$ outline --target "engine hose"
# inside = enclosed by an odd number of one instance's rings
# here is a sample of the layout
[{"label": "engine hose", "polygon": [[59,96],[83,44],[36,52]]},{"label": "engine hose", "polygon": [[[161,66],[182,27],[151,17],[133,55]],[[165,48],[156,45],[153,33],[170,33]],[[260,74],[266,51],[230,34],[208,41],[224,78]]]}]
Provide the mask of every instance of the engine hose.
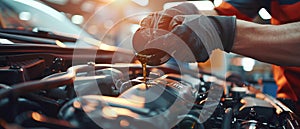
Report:
[{"label": "engine hose", "polygon": [[204,125],[203,125],[199,119],[199,113],[196,111],[189,111],[191,112],[185,115],[179,116],[179,118],[183,118],[183,120],[178,124],[179,128],[180,129],[205,129]]},{"label": "engine hose", "polygon": [[233,112],[231,108],[227,108],[225,111],[225,113],[223,119],[222,125],[222,129],[230,129],[231,128],[231,124]]}]

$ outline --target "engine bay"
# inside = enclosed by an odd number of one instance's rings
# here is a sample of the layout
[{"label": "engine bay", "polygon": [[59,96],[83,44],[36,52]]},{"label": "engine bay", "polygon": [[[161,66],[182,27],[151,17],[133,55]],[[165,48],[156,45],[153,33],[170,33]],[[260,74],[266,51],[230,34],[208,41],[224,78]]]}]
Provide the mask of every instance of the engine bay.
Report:
[{"label": "engine bay", "polygon": [[[252,129],[256,128],[261,129],[288,129],[300,128],[299,119],[291,109],[280,101],[273,97],[262,93],[249,84],[236,80],[228,80],[200,70],[196,72],[174,66],[165,65],[153,67],[147,67],[147,82],[148,88],[146,88],[142,78],[143,74],[141,64],[134,63],[135,59],[130,63],[120,63],[110,64],[112,56],[116,51],[109,51],[99,50],[95,53],[102,56],[89,56],[89,54],[73,55],[73,48],[62,48],[44,45],[4,45],[1,47],[0,68],[0,110],[0,128],[52,128],[56,129],[60,128],[79,129],[93,128],[106,129],[138,129],[142,128],[173,129]],[[81,49],[81,51],[90,51],[87,49]],[[122,53],[124,59],[127,55]],[[74,62],[74,56],[78,61]],[[128,54],[128,58],[133,55]]]}]

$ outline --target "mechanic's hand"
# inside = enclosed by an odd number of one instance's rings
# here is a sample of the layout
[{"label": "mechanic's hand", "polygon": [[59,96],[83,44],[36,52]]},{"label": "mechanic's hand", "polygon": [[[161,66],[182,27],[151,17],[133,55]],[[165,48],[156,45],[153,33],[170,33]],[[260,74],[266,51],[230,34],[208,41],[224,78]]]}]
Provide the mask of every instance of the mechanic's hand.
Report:
[{"label": "mechanic's hand", "polygon": [[198,14],[199,12],[197,8],[194,4],[188,3],[184,3],[179,5],[178,5],[171,8],[167,9],[166,10],[152,13],[142,20],[140,24],[141,26],[141,28],[154,28],[159,29],[168,30],[169,24],[175,15],[187,15]]},{"label": "mechanic's hand", "polygon": [[142,25],[134,35],[132,43],[136,53],[152,55],[147,64],[150,65],[154,65],[154,66],[162,64],[166,62],[170,59],[170,55],[164,51],[156,50],[152,49],[143,51],[146,43],[158,37],[164,35],[168,33],[173,29],[168,27],[172,19],[177,15],[181,15],[198,14],[199,12],[197,8],[193,4],[189,3],[184,3],[182,4],[181,4],[163,11],[156,12],[149,15],[141,21],[140,25]]},{"label": "mechanic's hand", "polygon": [[194,61],[203,62],[209,58],[209,54],[215,49],[220,49],[225,51],[230,52],[233,45],[235,34],[236,21],[235,17],[219,16],[213,16],[191,15],[178,15],[171,20],[168,27],[172,30],[169,33],[165,32],[165,34],[153,39],[152,41],[145,42],[143,49],[152,48],[157,48],[162,50],[173,56],[173,57],[182,61],[190,62]]}]

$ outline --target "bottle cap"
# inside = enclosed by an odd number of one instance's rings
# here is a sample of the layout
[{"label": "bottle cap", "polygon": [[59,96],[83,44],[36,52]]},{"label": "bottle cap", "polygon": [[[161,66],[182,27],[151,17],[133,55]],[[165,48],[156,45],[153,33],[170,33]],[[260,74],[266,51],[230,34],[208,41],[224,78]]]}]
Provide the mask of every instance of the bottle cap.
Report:
[{"label": "bottle cap", "polygon": [[166,34],[166,31],[163,31],[158,29],[154,30],[153,28],[141,28],[137,30],[133,36],[132,44],[135,51],[136,55],[141,62],[141,60],[147,61],[147,65],[155,66],[163,64],[168,61],[171,57],[168,53],[164,52],[164,51],[157,48],[145,48],[145,46],[149,43],[156,37]]}]

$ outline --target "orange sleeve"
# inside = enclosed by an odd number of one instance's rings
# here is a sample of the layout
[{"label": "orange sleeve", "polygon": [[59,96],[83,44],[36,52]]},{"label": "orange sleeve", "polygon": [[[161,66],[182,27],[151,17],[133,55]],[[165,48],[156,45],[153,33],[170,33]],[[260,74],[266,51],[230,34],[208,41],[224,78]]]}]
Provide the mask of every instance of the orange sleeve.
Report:
[{"label": "orange sleeve", "polygon": [[279,5],[281,4],[277,1],[272,1],[272,8],[271,12],[273,13],[271,21],[271,23],[276,25],[289,23],[291,22],[295,22],[300,21],[300,13],[296,13],[299,12],[300,4],[300,2],[297,2],[293,4],[289,4]]},{"label": "orange sleeve", "polygon": [[299,79],[300,73],[300,68],[298,67],[282,67],[273,65],[273,72],[274,78],[278,87],[277,92],[277,97],[282,98],[287,98],[291,99],[295,101],[298,101],[299,99],[298,97],[300,93],[300,89],[299,85],[300,81]]},{"label": "orange sleeve", "polygon": [[245,20],[248,21],[252,21],[253,19],[243,14],[233,6],[231,4],[224,1],[223,1],[221,5],[215,8],[215,9],[218,13],[220,15],[231,16],[235,16],[239,19]]}]

